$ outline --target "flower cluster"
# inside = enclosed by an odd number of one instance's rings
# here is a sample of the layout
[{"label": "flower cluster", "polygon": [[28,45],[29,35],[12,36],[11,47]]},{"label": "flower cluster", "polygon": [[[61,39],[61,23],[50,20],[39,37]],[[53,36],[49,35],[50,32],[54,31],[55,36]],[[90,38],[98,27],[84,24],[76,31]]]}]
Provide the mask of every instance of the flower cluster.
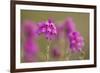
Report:
[{"label": "flower cluster", "polygon": [[69,40],[70,44],[71,51],[76,52],[81,51],[84,45],[84,41],[82,36],[81,36],[79,32],[70,32],[68,35]]},{"label": "flower cluster", "polygon": [[84,45],[84,40],[80,33],[80,32],[77,31],[75,27],[75,25],[72,19],[70,17],[69,20],[68,18],[66,22],[67,32],[67,37],[69,38],[70,48],[72,52],[77,52],[81,51]]},{"label": "flower cluster", "polygon": [[38,29],[39,34],[42,33],[44,33],[47,39],[53,39],[54,37],[57,33],[56,27],[54,23],[53,24],[52,20],[49,19],[48,21],[39,23],[39,31]]}]

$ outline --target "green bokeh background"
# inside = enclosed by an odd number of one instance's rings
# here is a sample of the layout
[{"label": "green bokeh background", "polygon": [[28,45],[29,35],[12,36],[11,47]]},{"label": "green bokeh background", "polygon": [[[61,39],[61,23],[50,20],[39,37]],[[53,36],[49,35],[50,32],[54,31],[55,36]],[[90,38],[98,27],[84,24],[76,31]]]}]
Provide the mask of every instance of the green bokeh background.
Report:
[{"label": "green bokeh background", "polygon": [[[82,60],[89,59],[89,13],[85,13],[73,12],[61,12],[47,11],[43,11],[27,10],[21,10],[21,23],[26,20],[31,20],[36,23],[43,21],[47,21],[50,17],[51,18],[55,21],[56,25],[58,24],[61,25],[61,23],[65,21],[65,19],[69,18],[67,17],[72,17],[75,22],[77,30],[80,32],[84,39],[85,45],[83,48],[83,51],[80,53],[71,53],[69,50],[69,46],[68,39],[67,39],[64,37],[62,37],[62,38],[58,40],[52,41],[51,46],[51,48],[55,46],[59,47],[61,52],[61,57],[58,59],[56,59],[50,56],[49,62],[50,61],[58,61],[73,60]],[[45,49],[47,45],[47,43],[46,39],[42,36],[40,36],[40,38],[38,40],[38,44],[40,48],[40,51],[38,55],[39,56],[37,62],[42,62],[46,61],[45,59],[46,49]],[[23,58],[23,54],[24,50],[25,49],[21,48],[21,62],[26,62]],[[23,39],[21,39],[21,44],[23,44]],[[22,48],[22,45],[21,46]],[[85,54],[82,54],[83,53]]]}]

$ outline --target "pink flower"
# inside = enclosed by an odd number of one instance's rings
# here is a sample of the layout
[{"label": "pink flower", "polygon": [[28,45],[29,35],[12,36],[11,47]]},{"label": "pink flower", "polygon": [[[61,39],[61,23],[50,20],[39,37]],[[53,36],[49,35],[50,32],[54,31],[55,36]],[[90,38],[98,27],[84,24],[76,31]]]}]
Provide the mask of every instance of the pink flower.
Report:
[{"label": "pink flower", "polygon": [[59,48],[53,48],[51,52],[51,53],[54,58],[59,58],[61,56],[61,52],[60,52]]},{"label": "pink flower", "polygon": [[24,52],[24,56],[25,60],[30,61],[28,62],[32,61],[31,62],[36,60],[36,56],[37,56],[39,50],[38,46],[36,42],[36,40],[37,32],[36,34],[37,29],[36,25],[31,21],[25,21],[22,26],[24,27],[22,27],[23,31],[21,31],[25,33],[24,36],[26,36],[25,41],[23,44]]},{"label": "pink flower", "polygon": [[45,35],[47,39],[53,39],[54,37],[57,33],[56,27],[54,23],[49,19],[48,21],[39,23],[39,31],[38,29],[39,34],[41,33],[45,33],[43,34]]},{"label": "pink flower", "polygon": [[84,45],[84,40],[82,36],[81,36],[79,32],[70,32],[68,35],[69,40],[70,44],[70,48],[72,52],[77,52],[81,51]]},{"label": "pink flower", "polygon": [[26,42],[24,44],[24,54],[25,60],[31,62],[36,61],[37,57],[37,56],[39,49],[36,43],[37,42],[33,42],[32,39],[30,39],[26,40]]},{"label": "pink flower", "polygon": [[76,31],[75,23],[74,22],[72,18],[70,16],[65,22],[65,26],[66,28],[68,33],[71,32]]},{"label": "pink flower", "polygon": [[81,51],[84,45],[84,40],[80,33],[80,32],[77,31],[75,25],[75,24],[72,18],[68,18],[65,23],[67,31],[65,32],[67,32],[67,36],[69,39],[70,46],[70,50],[73,52],[77,52]]},{"label": "pink flower", "polygon": [[31,52],[34,56],[35,55],[38,53],[38,48],[37,44],[33,41],[31,40],[33,39],[30,39],[26,40],[24,44],[24,48],[27,53],[27,54],[31,54]]},{"label": "pink flower", "polygon": [[25,34],[27,38],[33,38],[31,37],[36,38],[37,36],[37,25],[31,21],[29,20],[30,21],[26,20],[28,21],[24,21],[22,27],[23,31]]}]

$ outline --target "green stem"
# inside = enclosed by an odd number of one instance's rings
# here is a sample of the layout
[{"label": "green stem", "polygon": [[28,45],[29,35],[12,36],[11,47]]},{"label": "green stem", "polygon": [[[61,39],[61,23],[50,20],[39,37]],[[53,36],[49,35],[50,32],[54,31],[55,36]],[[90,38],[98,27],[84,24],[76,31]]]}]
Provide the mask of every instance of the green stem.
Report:
[{"label": "green stem", "polygon": [[48,39],[48,43],[46,51],[47,52],[46,59],[48,62],[49,58],[49,53],[50,45],[50,41]]}]

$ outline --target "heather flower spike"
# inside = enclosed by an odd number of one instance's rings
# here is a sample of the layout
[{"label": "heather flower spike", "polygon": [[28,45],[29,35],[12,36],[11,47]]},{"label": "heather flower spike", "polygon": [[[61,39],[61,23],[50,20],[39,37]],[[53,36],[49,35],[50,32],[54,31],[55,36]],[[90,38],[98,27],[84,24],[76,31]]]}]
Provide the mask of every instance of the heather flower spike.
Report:
[{"label": "heather flower spike", "polygon": [[36,55],[38,51],[38,47],[36,43],[33,41],[31,40],[33,39],[30,39],[26,40],[26,41],[24,45],[25,51],[28,53],[26,54],[30,54],[33,53],[31,54]]},{"label": "heather flower spike", "polygon": [[33,38],[31,37],[36,38],[37,34],[36,29],[37,31],[37,27],[36,24],[29,20],[30,21],[26,20],[28,21],[24,21],[22,27],[23,25],[23,31],[27,37],[28,38]]},{"label": "heather flower spike", "polygon": [[57,33],[56,27],[52,20],[49,19],[48,21],[39,23],[39,31],[38,29],[39,34],[42,33],[44,34],[47,39],[49,39],[49,40],[54,38]]},{"label": "heather flower spike", "polygon": [[66,26],[67,32],[67,36],[69,39],[70,46],[70,50],[73,52],[80,52],[82,49],[84,45],[84,40],[80,33],[80,32],[77,31],[75,25],[75,24],[72,18],[68,18],[65,24]]},{"label": "heather flower spike", "polygon": [[50,19],[47,21],[39,23],[39,28],[38,33],[41,34],[41,33],[45,35],[46,39],[48,40],[48,44],[46,49],[47,55],[46,56],[46,60],[49,60],[49,52],[50,44],[50,40],[54,39],[57,34],[57,30],[54,22]]},{"label": "heather flower spike", "polygon": [[74,23],[73,19],[69,17],[66,21],[65,23],[66,29],[67,27],[67,32],[71,32],[76,31],[75,23]]},{"label": "heather flower spike", "polygon": [[26,42],[24,44],[25,56],[25,60],[30,61],[35,61],[37,56],[38,50],[39,50],[37,45],[36,42],[33,42],[32,39],[30,39],[26,40]]},{"label": "heather flower spike", "polygon": [[25,21],[23,25],[23,32],[25,33],[26,39],[23,45],[24,51],[24,56],[26,61],[31,61],[36,60],[36,57],[39,49],[38,48],[37,44],[35,40],[34,41],[32,40],[36,38],[36,29],[35,24],[31,21]]}]

